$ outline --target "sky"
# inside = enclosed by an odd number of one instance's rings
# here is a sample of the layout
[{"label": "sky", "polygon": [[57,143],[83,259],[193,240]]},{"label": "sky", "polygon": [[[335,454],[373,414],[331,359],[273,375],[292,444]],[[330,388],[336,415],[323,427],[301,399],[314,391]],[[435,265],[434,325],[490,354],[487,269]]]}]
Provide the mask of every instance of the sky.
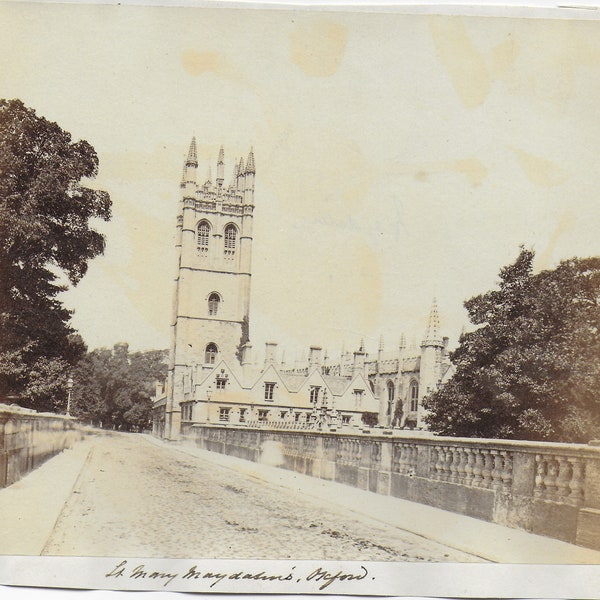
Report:
[{"label": "sky", "polygon": [[106,253],[90,262],[88,275],[62,298],[74,312],[73,323],[91,349],[126,341],[134,351],[168,347],[175,266],[175,223],[182,167],[192,135],[197,139],[201,178],[211,163],[214,174],[219,145],[225,146],[225,180],[229,181],[235,160],[255,150],[256,178],[250,332],[257,354],[267,341],[278,341],[288,360],[299,358],[311,343],[325,347],[330,355],[356,348],[363,337],[368,350],[375,352],[382,334],[386,350],[393,351],[402,333],[420,344],[433,298],[437,298],[443,332],[455,343],[468,318],[462,302],[497,285],[499,269],[516,259],[521,244],[536,251],[536,270],[555,267],[562,258],[598,255],[600,221],[598,151],[600,143],[600,22],[588,21],[461,17],[368,13],[0,3],[0,94],[18,99],[96,148],[101,165],[93,186],[111,193],[113,219],[96,225],[107,237]]}]

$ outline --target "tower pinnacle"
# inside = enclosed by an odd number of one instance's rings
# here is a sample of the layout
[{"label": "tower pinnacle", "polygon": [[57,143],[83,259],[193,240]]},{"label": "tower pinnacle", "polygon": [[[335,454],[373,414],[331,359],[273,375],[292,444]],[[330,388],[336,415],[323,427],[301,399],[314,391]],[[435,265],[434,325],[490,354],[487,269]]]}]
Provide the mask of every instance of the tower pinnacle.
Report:
[{"label": "tower pinnacle", "polygon": [[428,321],[427,327],[421,346],[443,346],[440,334],[440,324],[436,298],[434,298]]},{"label": "tower pinnacle", "polygon": [[251,149],[248,156],[246,167],[246,174],[255,174],[255,166],[253,150],[251,147]]},{"label": "tower pinnacle", "polygon": [[191,141],[186,162],[186,166],[198,167],[197,157],[196,140],[194,135]]},{"label": "tower pinnacle", "polygon": [[222,187],[224,179],[224,151],[223,146],[221,146],[219,152],[217,166],[217,173],[216,182],[218,187]]}]

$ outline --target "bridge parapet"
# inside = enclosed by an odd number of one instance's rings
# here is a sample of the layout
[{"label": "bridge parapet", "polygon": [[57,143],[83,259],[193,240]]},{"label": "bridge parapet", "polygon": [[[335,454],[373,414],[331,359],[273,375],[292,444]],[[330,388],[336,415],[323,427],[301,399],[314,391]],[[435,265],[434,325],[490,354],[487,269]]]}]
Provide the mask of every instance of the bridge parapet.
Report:
[{"label": "bridge parapet", "polygon": [[30,471],[36,468],[49,458],[67,448],[83,436],[79,425],[75,419],[62,415],[51,413],[41,413],[16,406],[0,404],[0,488],[6,487],[17,481]]},{"label": "bridge parapet", "polygon": [[[270,449],[268,462],[291,470],[424,504],[593,548],[600,549],[600,448],[589,445],[408,435],[385,435],[339,432],[326,432],[255,429],[245,427],[192,425],[186,433],[200,447],[250,460],[267,462],[265,448]],[[279,450],[279,459],[273,459],[274,442]]]}]

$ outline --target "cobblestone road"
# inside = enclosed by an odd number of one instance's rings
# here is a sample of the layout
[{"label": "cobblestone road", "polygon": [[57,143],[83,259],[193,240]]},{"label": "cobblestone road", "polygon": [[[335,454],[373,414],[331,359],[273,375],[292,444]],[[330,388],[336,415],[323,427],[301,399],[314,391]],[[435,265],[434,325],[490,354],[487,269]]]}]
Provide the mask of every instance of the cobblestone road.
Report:
[{"label": "cobblestone road", "polygon": [[77,484],[60,517],[44,552],[48,555],[226,558],[251,559],[307,559],[397,561],[435,561],[468,562],[480,559],[327,503],[286,490],[165,446],[157,446],[140,436],[128,434],[116,434],[98,437]]}]

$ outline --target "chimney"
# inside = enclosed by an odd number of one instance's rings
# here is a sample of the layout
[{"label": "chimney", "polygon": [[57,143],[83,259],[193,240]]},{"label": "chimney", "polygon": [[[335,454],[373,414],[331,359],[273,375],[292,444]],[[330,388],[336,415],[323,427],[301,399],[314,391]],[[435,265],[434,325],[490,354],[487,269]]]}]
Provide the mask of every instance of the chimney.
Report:
[{"label": "chimney", "polygon": [[315,367],[321,367],[321,356],[322,348],[317,346],[310,346],[309,361],[309,369],[313,369]]},{"label": "chimney", "polygon": [[276,358],[277,342],[266,342],[265,347],[265,361],[264,366],[266,367],[271,364],[276,364]]}]

